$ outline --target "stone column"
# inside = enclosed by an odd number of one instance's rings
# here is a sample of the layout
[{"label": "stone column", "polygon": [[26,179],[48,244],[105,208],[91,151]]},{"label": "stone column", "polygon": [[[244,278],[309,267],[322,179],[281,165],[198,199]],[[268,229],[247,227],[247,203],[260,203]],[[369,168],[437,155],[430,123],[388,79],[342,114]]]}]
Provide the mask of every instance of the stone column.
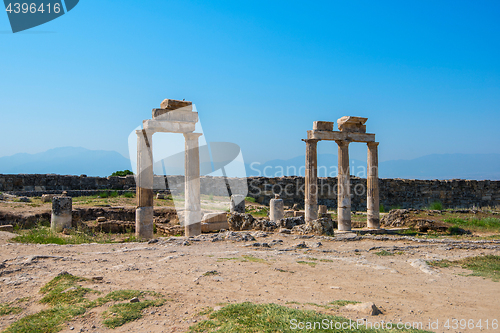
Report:
[{"label": "stone column", "polygon": [[305,173],[305,221],[311,221],[318,219],[317,188],[317,142],[320,140],[314,139],[305,139],[304,142],[306,142],[306,159],[305,163],[306,168]]},{"label": "stone column", "polygon": [[52,198],[51,229],[55,232],[61,232],[64,228],[69,229],[72,225],[72,198],[65,196],[60,196]]},{"label": "stone column", "polygon": [[243,195],[237,194],[233,194],[232,196],[231,194],[230,208],[230,212],[233,213],[239,213],[244,214],[245,212],[245,196]]},{"label": "stone column", "polygon": [[153,238],[153,173],[152,132],[144,130],[137,130],[136,133],[138,137],[137,146],[137,159],[136,192],[137,198],[136,221],[136,237],[145,239],[149,239]]},{"label": "stone column", "polygon": [[338,207],[337,211],[338,227],[338,231],[347,231],[351,230],[351,207],[350,184],[349,155],[349,149],[348,151],[349,141],[336,141],[338,145],[338,180],[337,178],[338,186]]},{"label": "stone column", "polygon": [[379,206],[379,195],[378,172],[378,142],[367,142],[368,150],[368,158],[367,191],[367,228],[380,229]]},{"label": "stone column", "polygon": [[284,218],[284,201],[278,196],[280,195],[276,195],[275,198],[270,200],[270,221],[272,221],[276,222]]},{"label": "stone column", "polygon": [[184,223],[185,229],[185,236],[189,237],[196,236],[201,234],[201,217],[200,190],[200,170],[199,147],[198,138],[203,134],[199,133],[184,133],[185,141],[185,219]]}]

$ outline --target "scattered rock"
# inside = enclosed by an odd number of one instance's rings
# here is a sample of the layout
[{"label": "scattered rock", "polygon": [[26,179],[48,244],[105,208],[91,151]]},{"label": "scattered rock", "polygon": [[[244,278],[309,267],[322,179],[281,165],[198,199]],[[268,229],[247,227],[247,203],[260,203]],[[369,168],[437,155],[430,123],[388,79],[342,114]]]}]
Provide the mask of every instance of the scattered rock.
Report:
[{"label": "scattered rock", "polygon": [[282,228],[281,228],[277,231],[280,233],[287,234],[291,234],[291,230],[290,229]]},{"label": "scattered rock", "polygon": [[28,203],[32,201],[27,197],[20,197],[19,200],[21,202],[23,202]]},{"label": "scattered rock", "polygon": [[71,287],[67,289],[61,292],[61,293],[65,293],[77,290],[77,288],[75,287]]},{"label": "scattered rock", "polygon": [[228,219],[229,229],[235,231],[250,230],[253,226],[253,222],[255,221],[254,217],[250,214],[243,214],[235,212],[235,213],[228,214]]},{"label": "scattered rock", "polygon": [[52,201],[52,199],[54,196],[54,194],[43,194],[41,198],[41,200],[43,203],[47,203]]},{"label": "scattered rock", "polygon": [[291,217],[278,220],[276,224],[278,228],[291,229],[296,226],[305,224],[305,220],[303,216],[298,216],[300,217]]},{"label": "scattered rock", "polygon": [[159,240],[157,239],[152,239],[148,241],[148,244],[151,244],[158,243]]},{"label": "scattered rock", "polygon": [[101,276],[95,276],[97,277],[92,277],[92,280],[95,281],[102,281],[103,279],[103,277]]},{"label": "scattered rock", "polygon": [[369,315],[374,316],[382,313],[376,306],[374,303],[370,302],[363,302],[365,303],[349,304],[347,305],[342,308],[348,311],[355,311],[361,314]]},{"label": "scattered rock", "polygon": [[301,249],[308,248],[308,247],[305,242],[301,242],[303,243],[299,243],[293,246],[293,247],[297,249]]},{"label": "scattered rock", "polygon": [[130,303],[135,303],[140,302],[139,298],[137,297],[133,297],[135,298],[130,299]]},{"label": "scattered rock", "polygon": [[107,218],[103,216],[98,216],[100,217],[97,217],[96,221],[99,222],[104,222],[108,219]]}]

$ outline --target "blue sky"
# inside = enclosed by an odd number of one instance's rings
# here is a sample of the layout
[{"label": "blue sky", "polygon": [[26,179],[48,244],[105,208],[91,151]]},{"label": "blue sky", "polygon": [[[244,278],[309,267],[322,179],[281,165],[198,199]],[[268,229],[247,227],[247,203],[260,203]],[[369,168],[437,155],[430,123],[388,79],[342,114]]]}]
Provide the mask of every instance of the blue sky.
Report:
[{"label": "blue sky", "polygon": [[[61,146],[75,146],[116,151],[128,155],[128,135],[166,98],[191,100],[196,104],[207,141],[229,141],[240,145],[246,162],[293,158],[304,154],[305,146],[301,141],[315,120],[335,121],[343,115],[368,116],[367,131],[376,133],[380,146],[380,160],[409,159],[435,153],[500,153],[500,19],[500,1],[315,1],[115,1],[82,0],[71,12],[53,21],[25,32],[11,34],[6,12],[0,16],[0,123],[2,127],[0,157],[22,152],[34,153]],[[359,144],[352,146],[352,158],[363,158],[367,148]],[[335,143],[320,143],[319,153],[336,153]]]}]

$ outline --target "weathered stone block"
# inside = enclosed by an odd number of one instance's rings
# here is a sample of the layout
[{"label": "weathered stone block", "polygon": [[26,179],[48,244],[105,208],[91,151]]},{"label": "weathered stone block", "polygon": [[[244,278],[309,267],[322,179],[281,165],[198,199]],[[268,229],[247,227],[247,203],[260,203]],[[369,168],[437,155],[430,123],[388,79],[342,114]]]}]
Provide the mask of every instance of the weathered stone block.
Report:
[{"label": "weathered stone block", "polygon": [[345,132],[366,133],[366,128],[365,124],[368,118],[358,117],[349,116],[345,116],[337,120],[339,130]]},{"label": "weathered stone block", "polygon": [[313,124],[313,130],[324,131],[333,131],[334,122],[320,121],[314,121]]},{"label": "weathered stone block", "polygon": [[51,229],[56,232],[61,232],[63,229],[72,227],[72,197],[61,196],[59,197],[53,197],[52,202]]}]

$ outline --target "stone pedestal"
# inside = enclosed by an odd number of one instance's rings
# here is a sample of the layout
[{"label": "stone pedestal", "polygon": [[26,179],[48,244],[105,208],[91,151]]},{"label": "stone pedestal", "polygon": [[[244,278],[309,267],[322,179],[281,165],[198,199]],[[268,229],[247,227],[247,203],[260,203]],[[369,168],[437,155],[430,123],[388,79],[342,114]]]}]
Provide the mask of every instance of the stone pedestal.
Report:
[{"label": "stone pedestal", "polygon": [[284,201],[277,196],[275,199],[271,199],[270,202],[270,220],[275,222],[280,220],[284,218]]},{"label": "stone pedestal", "polygon": [[154,224],[153,220],[154,214],[153,207],[140,207],[136,209],[136,237],[143,239],[149,239],[153,238],[154,228]]},{"label": "stone pedestal", "polygon": [[198,139],[202,134],[200,133],[184,133],[185,141],[185,235],[188,237],[197,236],[201,234],[201,219],[200,186],[200,175],[199,146]]},{"label": "stone pedestal", "polygon": [[347,231],[351,230],[351,206],[350,183],[349,156],[348,145],[349,147],[349,142],[345,141],[336,141],[338,145],[338,207],[337,211],[338,225],[338,231]]},{"label": "stone pedestal", "polygon": [[51,228],[55,232],[60,232],[66,228],[71,228],[72,224],[72,197],[61,196],[59,197],[54,197],[52,200]]},{"label": "stone pedestal", "polygon": [[380,228],[380,222],[379,213],[380,209],[379,204],[379,195],[378,172],[378,142],[371,142],[367,143],[368,149],[368,163],[367,186],[367,228],[378,229]]},{"label": "stone pedestal", "polygon": [[325,205],[319,205],[318,208],[318,214],[327,214],[327,206]]},{"label": "stone pedestal", "polygon": [[312,139],[305,139],[306,145],[306,159],[305,163],[306,168],[305,173],[305,221],[311,221],[318,219],[317,194],[317,142],[320,140]]},{"label": "stone pedestal", "polygon": [[233,213],[241,213],[241,214],[245,213],[245,195],[235,194],[231,195],[230,208],[230,212]]}]

